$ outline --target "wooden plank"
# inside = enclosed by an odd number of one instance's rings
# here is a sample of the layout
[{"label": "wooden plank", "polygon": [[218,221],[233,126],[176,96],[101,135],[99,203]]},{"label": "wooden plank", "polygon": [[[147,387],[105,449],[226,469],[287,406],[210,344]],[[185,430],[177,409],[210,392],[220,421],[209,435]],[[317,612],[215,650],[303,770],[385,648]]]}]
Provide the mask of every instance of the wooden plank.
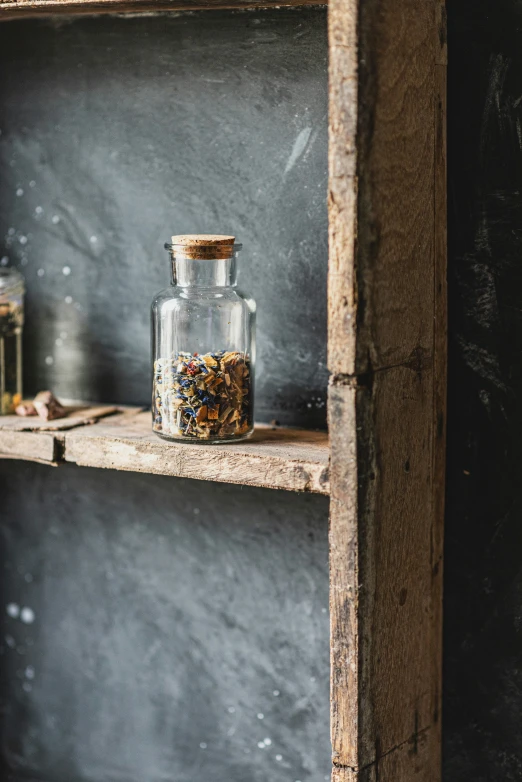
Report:
[{"label": "wooden plank", "polygon": [[[446,369],[445,207],[444,58],[443,8],[440,0],[330,0],[330,194],[329,367],[332,374],[329,392],[329,421],[331,445],[331,494],[330,563],[332,744],[335,782],[378,780],[437,782],[440,778],[441,575]],[[410,745],[423,748],[416,758],[403,749]],[[354,63],[353,39],[358,40]]]},{"label": "wooden plank", "polygon": [[326,3],[313,0],[260,0],[179,0],[125,0],[11,0],[11,2],[0,2],[0,21],[26,17],[57,15],[116,13],[136,13],[170,11],[180,11],[259,8],[317,5],[325,5]]},{"label": "wooden plank", "polygon": [[258,426],[252,440],[225,445],[190,444],[169,442],[160,439],[151,432],[150,413],[141,413],[129,420],[116,416],[94,426],[71,430],[65,436],[65,459],[79,465],[150,473],[197,479],[326,494],[329,490],[328,466],[329,452],[327,435],[323,433]]},{"label": "wooden plank", "polygon": [[[62,431],[95,423],[100,419],[124,411],[121,407],[105,405],[84,405],[65,406],[66,415],[58,419],[46,421],[37,416],[20,417],[16,415],[0,416],[0,432],[4,431],[19,432]],[[135,414],[144,408],[125,408],[126,414]]]},{"label": "wooden plank", "polygon": [[14,415],[0,417],[0,458],[10,458],[57,464],[63,459],[64,432],[73,428],[90,425],[107,416],[113,415],[118,412],[121,416],[136,415],[142,408],[122,408],[106,405],[98,405],[76,404],[66,406],[67,414],[62,418],[51,421],[45,421],[38,417],[21,417]]},{"label": "wooden plank", "polygon": [[446,158],[447,142],[447,23],[445,2],[438,2],[437,11],[438,48],[435,71],[435,254],[434,293],[435,306],[434,329],[434,351],[433,464],[432,468],[433,484],[432,587],[432,626],[433,666],[432,677],[434,684],[433,690],[432,717],[433,730],[430,734],[432,758],[432,766],[439,767],[441,763],[442,725],[441,715],[442,705],[442,637],[443,615],[443,543],[446,463],[445,456],[446,445],[447,395],[447,162]]},{"label": "wooden plank", "polygon": [[[331,489],[330,563],[331,570],[332,736],[335,763],[354,768],[369,765],[382,755],[432,724],[433,633],[431,607],[432,573],[432,444],[433,374],[427,369],[420,373],[411,368],[402,366],[376,373],[368,385],[332,385],[329,400],[332,456]],[[348,426],[352,429],[351,439],[344,436]]]},{"label": "wooden plank", "polygon": [[[358,435],[358,447],[365,469],[359,471],[359,570],[362,589],[359,606],[360,686],[358,763],[364,767],[432,725],[433,666],[432,605],[432,437],[433,373],[427,368],[422,372],[403,366],[377,373],[368,389],[359,385],[357,392],[357,426],[366,429]],[[371,697],[362,697],[366,691],[371,691]]]},{"label": "wooden plank", "polygon": [[329,182],[328,195],[329,231],[328,304],[328,363],[330,372],[351,374],[355,371],[356,314],[355,248],[357,229],[357,133],[358,111],[358,15],[357,0],[330,0],[328,15],[329,59]]},{"label": "wooden plank", "polygon": [[403,782],[408,779],[414,782],[431,782],[440,771],[431,766],[431,730],[427,730],[417,734],[408,741],[396,748],[381,759],[374,766],[369,769],[369,775],[363,782]]},{"label": "wooden plank", "polygon": [[[431,358],[432,327],[425,315],[432,305],[433,279],[425,270],[433,267],[433,159],[434,129],[433,116],[434,16],[435,0],[375,0],[358,5],[358,0],[331,0],[329,7],[330,64],[330,201],[329,367],[332,374],[359,374],[408,361],[416,363]],[[357,241],[357,261],[353,256]]]},{"label": "wooden plank", "polygon": [[358,772],[353,769],[334,766],[332,774],[332,782],[403,782],[403,780],[414,780],[414,782],[430,782],[430,754],[431,740],[430,731],[424,731],[416,738],[404,743],[370,765],[362,769]]},{"label": "wooden plank", "polygon": [[0,456],[55,463],[63,460],[85,466],[116,469],[273,488],[329,494],[329,447],[327,433],[256,425],[256,430],[251,440],[225,445],[186,444],[162,440],[151,432],[151,412],[142,412],[141,408],[126,408],[115,413],[116,408],[109,406],[73,408],[68,417],[49,422],[36,419],[7,416],[0,419]]},{"label": "wooden plank", "polygon": [[56,463],[58,456],[57,440],[53,434],[48,432],[36,433],[30,432],[2,431],[0,434],[0,458],[7,458],[25,460],[47,463]]},{"label": "wooden plank", "polygon": [[330,621],[331,705],[331,736],[334,762],[353,767],[357,764],[359,733],[359,608],[358,503],[357,440],[355,433],[357,428],[356,405],[357,386],[353,383],[332,385],[329,390],[328,403],[331,453],[330,480],[330,527],[329,534],[330,556]]}]

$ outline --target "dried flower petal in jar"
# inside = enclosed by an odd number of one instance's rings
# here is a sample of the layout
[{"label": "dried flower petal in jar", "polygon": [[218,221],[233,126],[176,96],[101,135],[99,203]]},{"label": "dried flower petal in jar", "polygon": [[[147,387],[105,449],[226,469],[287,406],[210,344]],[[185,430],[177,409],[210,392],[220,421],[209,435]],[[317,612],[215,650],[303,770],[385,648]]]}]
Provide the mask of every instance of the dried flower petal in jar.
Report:
[{"label": "dried flower petal in jar", "polygon": [[233,236],[174,236],[170,249],[172,265],[172,287],[157,295],[152,306],[153,365],[153,431],[165,438],[217,443],[247,438],[253,431],[253,405],[255,346],[255,305],[253,301],[237,292],[235,262],[238,249]]},{"label": "dried flower petal in jar", "polygon": [[178,435],[200,439],[226,439],[247,434],[252,426],[250,383],[250,362],[248,357],[238,352],[229,351],[219,353],[197,354],[181,353],[174,359],[166,360],[158,359],[155,364],[154,395],[155,404],[153,430],[163,434]]}]

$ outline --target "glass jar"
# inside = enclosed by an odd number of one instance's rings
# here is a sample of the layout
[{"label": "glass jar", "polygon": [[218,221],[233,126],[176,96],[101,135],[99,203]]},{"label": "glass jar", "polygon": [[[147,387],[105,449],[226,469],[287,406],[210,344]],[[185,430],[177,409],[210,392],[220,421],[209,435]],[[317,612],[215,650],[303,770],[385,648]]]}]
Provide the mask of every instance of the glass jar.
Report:
[{"label": "glass jar", "polygon": [[169,250],[172,266],[172,286],[162,291],[154,298],[152,306],[153,393],[152,398],[153,431],[165,439],[212,443],[231,442],[248,438],[253,433],[254,423],[255,302],[239,293],[236,288],[236,256],[241,247],[232,236],[198,235],[172,236],[172,243],[164,246]]},{"label": "glass jar", "polygon": [[24,303],[25,285],[23,276],[14,268],[6,267],[0,267],[0,415],[6,415],[14,413],[15,409],[22,401],[22,332],[24,320]]}]

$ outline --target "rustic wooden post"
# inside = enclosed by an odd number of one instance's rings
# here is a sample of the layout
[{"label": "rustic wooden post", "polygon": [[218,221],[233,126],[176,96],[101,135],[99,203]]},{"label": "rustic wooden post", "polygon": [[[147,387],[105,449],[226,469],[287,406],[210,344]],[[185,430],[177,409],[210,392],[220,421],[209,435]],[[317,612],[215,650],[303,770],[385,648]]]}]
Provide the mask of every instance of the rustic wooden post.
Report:
[{"label": "rustic wooden post", "polygon": [[334,782],[408,782],[412,780],[435,782],[440,779],[440,690],[442,541],[443,520],[446,362],[445,153],[445,10],[440,0],[331,0],[329,6],[330,68],[330,140],[329,405],[331,449],[331,718]]}]

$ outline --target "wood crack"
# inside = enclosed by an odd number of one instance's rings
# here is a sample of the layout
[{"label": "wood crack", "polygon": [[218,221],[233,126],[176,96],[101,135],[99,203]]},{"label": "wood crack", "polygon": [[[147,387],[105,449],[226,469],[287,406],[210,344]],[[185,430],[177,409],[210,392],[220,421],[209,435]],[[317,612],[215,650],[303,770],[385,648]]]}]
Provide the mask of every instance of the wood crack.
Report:
[{"label": "wood crack", "polygon": [[374,368],[370,366],[368,370],[352,374],[342,373],[335,373],[330,375],[329,384],[333,386],[366,387],[371,387],[372,383],[372,378],[379,373],[383,373],[392,370],[403,367],[412,370],[420,376],[429,368],[431,368],[433,363],[433,356],[431,352],[420,346],[414,349],[408,358],[403,361]]},{"label": "wood crack", "polygon": [[[187,442],[167,443],[152,433],[150,413],[139,408],[123,409],[115,413],[112,407],[87,408],[83,420],[70,416],[53,422],[31,421],[8,415],[0,421],[0,457],[37,461],[54,465],[70,462],[82,466],[114,469],[272,488],[329,495],[329,446],[327,433],[274,427],[257,424],[253,437],[247,441],[227,444],[220,446]],[[95,421],[89,416],[92,409],[100,419]],[[107,411],[114,414],[103,417]]]},{"label": "wood crack", "polygon": [[417,731],[416,731],[407,739],[397,744],[385,752],[381,754],[371,762],[360,767],[342,764],[333,759],[332,763],[335,768],[351,772],[351,773],[358,774],[367,770],[379,764],[381,760],[382,760],[390,755],[394,752],[399,751],[406,746],[412,744],[413,744],[416,753],[419,742],[419,738],[423,737],[433,726],[429,725]]}]

